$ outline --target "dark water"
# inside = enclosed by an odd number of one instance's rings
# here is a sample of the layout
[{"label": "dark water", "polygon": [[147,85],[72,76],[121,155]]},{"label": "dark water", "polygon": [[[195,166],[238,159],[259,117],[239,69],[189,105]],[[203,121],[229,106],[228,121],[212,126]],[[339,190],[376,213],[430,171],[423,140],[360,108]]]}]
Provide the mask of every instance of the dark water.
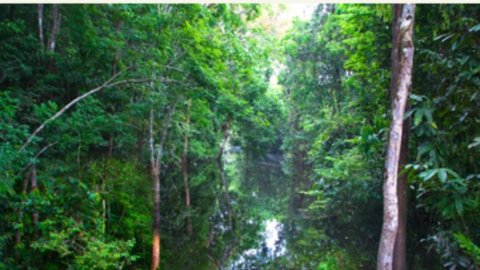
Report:
[{"label": "dark water", "polygon": [[260,217],[252,215],[251,222],[259,222],[261,225],[255,236],[257,240],[255,244],[242,250],[232,257],[231,262],[226,269],[232,270],[255,269],[261,269],[265,265],[277,258],[283,256],[287,253],[286,242],[284,235],[284,226],[281,221],[286,208],[287,198],[287,186],[286,178],[282,169],[282,156],[279,154],[270,154],[263,157],[244,157],[238,152],[231,152],[226,156],[227,170],[227,176],[231,181],[235,177],[239,179],[242,192],[249,194],[249,201],[251,201],[251,206],[255,211],[264,213],[260,220],[253,220]]}]

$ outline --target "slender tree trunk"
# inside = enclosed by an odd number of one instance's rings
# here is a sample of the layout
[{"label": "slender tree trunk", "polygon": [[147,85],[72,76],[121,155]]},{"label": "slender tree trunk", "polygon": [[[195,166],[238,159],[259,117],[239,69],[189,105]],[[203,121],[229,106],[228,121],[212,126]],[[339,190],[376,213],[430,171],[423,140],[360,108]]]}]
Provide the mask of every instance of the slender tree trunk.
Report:
[{"label": "slender tree trunk", "polygon": [[[401,148],[400,153],[397,190],[398,198],[398,226],[394,249],[393,270],[407,270],[406,246],[407,224],[407,216],[408,194],[407,175],[401,173],[407,163],[408,159],[407,159],[409,150],[408,147],[410,119],[405,120],[403,125],[402,144]],[[408,103],[407,106],[408,109]]]},{"label": "slender tree trunk", "polygon": [[173,112],[174,112],[176,103],[175,103],[172,108],[167,108],[167,113],[162,124],[160,140],[158,147],[155,150],[154,143],[154,133],[153,129],[154,115],[153,109],[150,110],[150,150],[151,154],[150,158],[153,193],[153,230],[152,253],[152,259],[151,270],[157,270],[160,265],[160,250],[161,246],[160,229],[160,223],[161,219],[160,212],[160,204],[161,200],[160,191],[161,186],[160,182],[161,168],[161,160],[163,155],[164,147],[168,132],[168,130]]},{"label": "slender tree trunk", "polygon": [[44,44],[43,24],[43,18],[44,8],[44,4],[38,4],[37,7],[38,19],[38,23],[39,39],[40,45],[43,51],[45,45]]},{"label": "slender tree trunk", "polygon": [[58,4],[54,4],[53,3],[51,17],[52,15],[52,24],[49,38],[48,43],[48,51],[52,53],[55,51],[56,44],[58,31],[59,31],[60,27],[61,16],[60,16]]},{"label": "slender tree trunk", "polygon": [[215,239],[215,231],[213,222],[210,222],[210,227],[208,237],[206,243],[206,248],[209,248]]},{"label": "slender tree trunk", "polygon": [[188,147],[189,143],[190,115],[191,100],[190,99],[187,101],[186,118],[185,126],[186,130],[184,137],[184,145],[182,159],[182,171],[184,183],[185,193],[185,202],[187,213],[186,223],[187,235],[190,236],[192,235],[193,228],[191,216],[190,211],[191,202],[189,185],[188,174]]},{"label": "slender tree trunk", "polygon": [[401,14],[398,18],[398,23],[393,24],[399,27],[398,32],[399,35],[398,40],[399,66],[398,81],[394,86],[395,96],[392,105],[392,120],[390,130],[387,153],[385,164],[385,180],[383,188],[384,206],[384,212],[382,232],[379,247],[377,266],[377,270],[391,270],[393,266],[393,258],[394,248],[398,230],[399,216],[397,186],[403,135],[404,115],[407,103],[408,94],[411,87],[414,48],[413,43],[413,32],[415,4],[404,4],[402,8]]},{"label": "slender tree trunk", "polygon": [[152,108],[150,111],[150,151],[151,171],[153,194],[153,230],[152,253],[152,259],[151,270],[157,270],[159,266],[160,262],[160,174],[159,176],[160,170],[158,163],[155,158],[154,139],[153,125],[154,119],[154,112]]},{"label": "slender tree trunk", "polygon": [[[406,249],[406,237],[407,215],[407,179],[406,174],[400,174],[407,162],[408,150],[408,142],[410,122],[408,118],[403,124],[403,131],[399,162],[398,181],[397,185],[398,205],[398,226],[394,249],[393,260],[393,270],[407,270]],[[397,91],[396,85],[398,85],[398,76],[400,72],[400,56],[399,52],[400,42],[400,27],[399,23],[403,8],[403,4],[394,4],[392,7],[394,15],[392,23],[392,40],[391,63],[392,69],[390,98],[390,102],[393,102]],[[406,108],[408,108],[408,100],[407,102]]]},{"label": "slender tree trunk", "polygon": [[403,4],[393,4],[392,7],[393,16],[392,25],[392,38],[391,61],[391,72],[390,95],[390,100],[391,104],[393,104],[397,91],[398,79],[400,71],[400,56],[399,52],[400,42],[400,25],[399,25],[402,13]]},{"label": "slender tree trunk", "polygon": [[160,202],[160,168],[152,168],[152,178],[153,192],[154,194],[153,198],[154,202],[153,209],[153,231],[152,254],[152,261],[151,270],[157,270],[160,264],[160,244],[161,246],[160,239]]}]

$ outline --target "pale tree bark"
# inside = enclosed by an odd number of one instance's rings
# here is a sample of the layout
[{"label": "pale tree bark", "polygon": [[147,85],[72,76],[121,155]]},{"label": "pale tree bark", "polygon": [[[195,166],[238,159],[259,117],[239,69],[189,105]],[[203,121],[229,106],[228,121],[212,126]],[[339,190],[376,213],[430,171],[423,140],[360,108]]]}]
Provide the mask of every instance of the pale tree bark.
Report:
[{"label": "pale tree bark", "polygon": [[59,12],[59,8],[58,4],[53,4],[52,9],[51,15],[52,17],[52,26],[51,26],[49,38],[48,43],[48,48],[47,46],[48,51],[53,53],[55,50],[57,38],[58,30],[59,32],[60,26],[61,16]]},{"label": "pale tree bark", "polygon": [[160,194],[161,188],[161,181],[160,177],[161,173],[161,160],[163,156],[164,144],[165,144],[172,115],[175,109],[176,101],[173,106],[167,108],[167,112],[164,117],[160,134],[160,140],[158,145],[155,149],[154,138],[154,112],[153,107],[150,111],[150,125],[149,130],[150,136],[149,140],[152,183],[153,195],[153,230],[152,255],[151,270],[157,270],[160,265],[160,250],[161,246],[160,227],[161,218],[160,213],[160,208],[161,198]]},{"label": "pale tree bark", "polygon": [[45,45],[44,44],[43,24],[43,22],[44,4],[39,4],[37,5],[38,21],[39,40],[42,50],[43,50]]},{"label": "pale tree bark", "polygon": [[377,270],[391,270],[393,266],[393,256],[396,236],[397,236],[399,219],[397,185],[403,133],[404,115],[407,103],[409,91],[411,87],[414,49],[413,42],[413,33],[415,6],[414,4],[405,4],[402,8],[401,14],[398,19],[399,31],[399,36],[398,40],[399,44],[398,50],[399,56],[399,67],[398,82],[394,85],[396,94],[392,104],[392,120],[390,129],[387,153],[385,164],[385,179],[383,188],[384,206],[384,211],[382,231],[379,247],[377,263]]},{"label": "pale tree bark", "polygon": [[186,114],[185,127],[184,143],[182,159],[182,171],[184,183],[185,195],[185,204],[187,212],[186,224],[187,236],[191,236],[193,231],[193,227],[191,215],[190,211],[191,203],[189,183],[188,176],[188,154],[190,127],[190,118],[191,98],[187,102]]},{"label": "pale tree bark", "polygon": [[[410,120],[411,118],[404,120],[401,146],[399,162],[399,173],[397,185],[398,205],[398,226],[394,249],[393,260],[393,270],[407,270],[406,247],[407,211],[407,175],[401,173],[407,163]],[[403,4],[392,4],[394,17],[392,24],[392,44],[391,59],[392,71],[390,92],[391,94],[391,102],[393,102],[397,89],[395,86],[398,85],[398,76],[400,72],[400,56],[399,52],[400,40],[400,18],[403,8]],[[408,108],[408,102],[407,100],[406,111]]]},{"label": "pale tree bark", "polygon": [[397,186],[398,202],[398,225],[397,234],[395,240],[394,252],[393,259],[393,270],[407,270],[406,246],[407,226],[407,210],[408,200],[407,193],[408,189],[407,180],[407,174],[402,174],[402,171],[407,163],[408,152],[408,145],[409,135],[408,131],[410,127],[410,119],[405,119],[403,125],[402,144],[400,152],[399,167],[399,173]]}]

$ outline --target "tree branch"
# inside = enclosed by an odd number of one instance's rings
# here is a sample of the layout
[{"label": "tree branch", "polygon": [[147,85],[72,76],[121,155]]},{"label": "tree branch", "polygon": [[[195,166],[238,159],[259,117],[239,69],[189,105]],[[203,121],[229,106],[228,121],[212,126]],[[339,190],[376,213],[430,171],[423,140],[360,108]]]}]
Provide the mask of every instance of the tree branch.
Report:
[{"label": "tree branch", "polygon": [[32,165],[33,161],[39,157],[41,155],[49,148],[58,143],[56,142],[52,143],[51,143],[42,148],[33,158],[33,159],[30,160],[27,165],[26,165],[21,169],[17,175],[17,176],[21,174],[21,173]]},{"label": "tree branch", "polygon": [[101,85],[91,90],[76,98],[70,102],[66,105],[54,115],[41,124],[29,137],[23,145],[21,146],[20,151],[22,151],[30,144],[37,134],[43,130],[47,124],[51,122],[59,117],[67,110],[80,101],[93,94],[105,88],[109,88],[120,85],[124,84],[133,83],[142,83],[151,82],[155,81],[165,83],[174,83],[181,84],[184,86],[188,86],[188,85],[180,81],[172,79],[162,78],[160,80],[150,79],[130,79],[122,80],[117,82],[111,83],[112,81],[125,71],[125,70],[116,74],[106,81]]},{"label": "tree branch", "polygon": [[111,83],[114,79],[118,77],[123,71],[113,76],[101,85],[95,88],[76,98],[70,102],[66,105],[54,115],[42,123],[29,137],[19,150],[22,151],[30,144],[37,134],[43,130],[47,124],[51,122],[61,116],[64,112],[70,108],[78,102],[95,93],[105,88],[116,86],[121,84],[132,83],[139,83],[148,81],[146,80],[141,80],[135,79],[119,81],[120,82]]}]

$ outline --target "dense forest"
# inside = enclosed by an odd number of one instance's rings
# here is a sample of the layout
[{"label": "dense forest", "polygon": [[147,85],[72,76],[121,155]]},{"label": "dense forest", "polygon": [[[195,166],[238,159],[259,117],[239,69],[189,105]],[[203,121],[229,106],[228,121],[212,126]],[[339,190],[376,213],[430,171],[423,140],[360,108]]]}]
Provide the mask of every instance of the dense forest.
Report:
[{"label": "dense forest", "polygon": [[286,270],[381,269],[480,269],[480,5],[407,5],[321,4],[312,8],[312,14],[281,25],[276,20],[290,9],[288,5],[230,4],[119,4],[85,5],[42,4],[30,5],[1,4],[0,13],[0,269],[282,269]]}]

